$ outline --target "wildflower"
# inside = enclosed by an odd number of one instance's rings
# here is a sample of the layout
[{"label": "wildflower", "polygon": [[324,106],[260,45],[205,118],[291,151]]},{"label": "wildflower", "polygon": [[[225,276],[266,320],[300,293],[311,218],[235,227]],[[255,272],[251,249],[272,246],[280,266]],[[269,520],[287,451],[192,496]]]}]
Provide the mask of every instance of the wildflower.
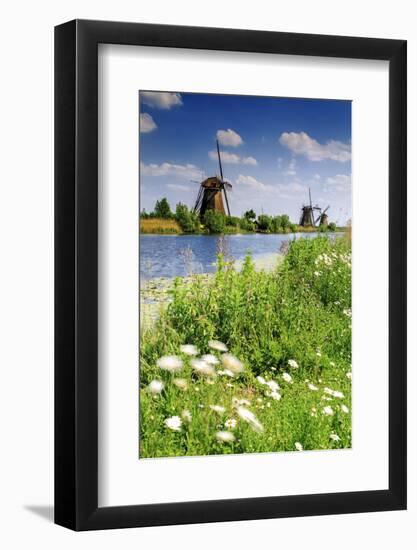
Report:
[{"label": "wildflower", "polygon": [[225,407],[218,405],[209,405],[210,409],[216,412],[220,413],[224,413],[226,409],[225,408]]},{"label": "wildflower", "polygon": [[277,370],[276,367],[271,367],[271,368],[272,371],[276,371]]},{"label": "wildflower", "polygon": [[311,410],[311,412],[310,416],[315,417],[317,417],[317,410],[314,406]]},{"label": "wildflower", "polygon": [[263,385],[267,384],[266,383],[266,380],[261,376],[257,376],[256,378],[259,383]]},{"label": "wildflower", "polygon": [[296,450],[299,451],[303,451],[303,447],[301,443],[300,442],[296,442],[295,445]]},{"label": "wildflower", "polygon": [[196,373],[208,376],[213,375],[215,374],[215,370],[213,366],[200,359],[193,359],[190,363],[191,366]]},{"label": "wildflower", "polygon": [[182,418],[185,422],[189,422],[188,423],[192,421],[192,416],[189,410],[184,410],[181,415]]},{"label": "wildflower", "polygon": [[[271,407],[271,403],[269,402],[266,403],[267,408],[270,408]],[[264,409],[264,407],[262,404],[261,409]]]},{"label": "wildflower", "polygon": [[221,376],[228,376],[233,378],[234,377],[234,373],[228,369],[224,369],[226,370],[221,370],[217,371],[217,375],[218,374]]},{"label": "wildflower", "polygon": [[343,310],[344,315],[345,315],[350,318],[352,317],[352,313],[350,308],[346,309]]},{"label": "wildflower", "polygon": [[291,368],[295,369],[299,368],[299,366],[297,362],[295,360],[291,359],[289,361],[288,359],[288,364],[290,367]]},{"label": "wildflower", "polygon": [[271,380],[271,381],[266,382],[266,385],[270,388],[272,392],[275,392],[279,390],[280,388],[280,387],[275,381]]},{"label": "wildflower", "polygon": [[332,361],[331,360],[329,364],[331,365],[329,366],[335,367],[335,363]]},{"label": "wildflower", "polygon": [[242,363],[234,356],[230,354],[223,354],[222,357],[223,366],[228,370],[235,374],[237,374],[243,371],[244,367]]},{"label": "wildflower", "polygon": [[175,385],[182,390],[184,390],[185,391],[188,387],[188,383],[186,379],[179,378],[175,378],[174,380],[173,378],[173,384]]},{"label": "wildflower", "polygon": [[157,360],[157,366],[163,370],[165,370],[171,372],[176,372],[182,369],[183,365],[182,361],[179,357],[175,356],[163,356]]},{"label": "wildflower", "polygon": [[149,383],[148,388],[149,392],[155,395],[161,393],[164,387],[164,383],[162,381],[158,380],[153,380]]},{"label": "wildflower", "polygon": [[311,391],[318,391],[319,388],[313,384],[311,382],[310,384],[309,382],[308,387]]},{"label": "wildflower", "polygon": [[286,382],[291,383],[293,382],[291,375],[286,372],[285,371],[282,375],[283,378]]},{"label": "wildflower", "polygon": [[233,388],[234,387],[232,383],[228,383],[227,382],[226,387]]},{"label": "wildflower", "polygon": [[249,423],[252,428],[257,432],[262,432],[264,428],[263,427],[262,425],[256,417],[254,413],[247,409],[241,406],[240,405],[237,409],[237,411],[238,415],[244,420]]},{"label": "wildflower", "polygon": [[315,271],[314,270],[314,275],[317,277],[319,277],[320,273],[321,272]]},{"label": "wildflower", "polygon": [[174,431],[180,431],[182,423],[181,418],[178,416],[173,416],[164,420],[164,425],[165,423],[166,427]]},{"label": "wildflower", "polygon": [[318,348],[316,352],[317,357],[321,357],[322,355],[320,350]]},{"label": "wildflower", "polygon": [[329,437],[330,437],[330,439],[336,442],[340,441],[341,439],[336,433],[332,432]]},{"label": "wildflower", "polygon": [[227,352],[228,350],[227,346],[223,343],[219,341],[215,340],[211,340],[208,342],[208,346],[212,349],[222,352]]},{"label": "wildflower", "polygon": [[323,409],[323,414],[326,416],[331,416],[335,413],[334,412],[331,406],[325,406]]},{"label": "wildflower", "polygon": [[324,390],[325,393],[332,396],[332,397],[339,398],[344,398],[344,394],[342,392],[330,389],[330,388],[325,387]]},{"label": "wildflower", "polygon": [[281,399],[281,395],[276,391],[272,391],[269,395],[272,399],[279,401]]},{"label": "wildflower", "polygon": [[220,431],[216,433],[216,437],[219,442],[231,442],[235,441],[235,437],[233,434],[233,433],[226,431]]},{"label": "wildflower", "polygon": [[199,352],[198,348],[195,346],[191,344],[187,344],[185,345],[181,345],[180,347],[180,351],[185,354],[191,356],[196,356]]},{"label": "wildflower", "polygon": [[211,354],[201,355],[201,359],[207,363],[214,366],[219,364],[219,360],[213,355]]},{"label": "wildflower", "polygon": [[352,378],[352,374],[350,371],[346,373],[346,377],[351,380]]},{"label": "wildflower", "polygon": [[341,407],[342,412],[346,414],[350,413],[349,412],[349,408],[346,405],[342,404]]},{"label": "wildflower", "polygon": [[237,423],[236,419],[232,418],[231,419],[227,419],[224,424],[226,428],[230,429],[234,429],[236,427]]}]

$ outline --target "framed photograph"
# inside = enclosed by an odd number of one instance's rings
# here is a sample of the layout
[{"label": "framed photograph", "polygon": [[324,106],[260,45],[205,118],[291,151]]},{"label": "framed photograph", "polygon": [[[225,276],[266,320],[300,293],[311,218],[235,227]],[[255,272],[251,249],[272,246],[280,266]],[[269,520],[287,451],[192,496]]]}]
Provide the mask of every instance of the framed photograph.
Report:
[{"label": "framed photograph", "polygon": [[55,226],[56,288],[55,363],[55,522],[75,530],[84,530],[393,510],[406,508],[406,41],[394,40],[76,20],[55,28]]}]

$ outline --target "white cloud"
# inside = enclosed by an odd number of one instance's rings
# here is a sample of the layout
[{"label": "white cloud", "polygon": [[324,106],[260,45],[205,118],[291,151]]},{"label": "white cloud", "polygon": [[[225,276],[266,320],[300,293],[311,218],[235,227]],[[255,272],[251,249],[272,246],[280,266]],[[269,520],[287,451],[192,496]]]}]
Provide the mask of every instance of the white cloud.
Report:
[{"label": "white cloud", "polygon": [[157,126],[151,115],[147,113],[141,113],[140,116],[140,132],[143,133],[149,133],[156,129],[158,127]]},{"label": "white cloud", "polygon": [[303,193],[307,193],[307,188],[298,182],[294,181],[287,184],[279,184],[275,187],[281,198],[292,198],[296,195],[302,194]]},{"label": "white cloud", "polygon": [[239,187],[241,185],[249,187],[253,189],[264,190],[264,191],[271,190],[272,190],[272,186],[266,185],[255,178],[251,176],[239,175],[237,179],[236,178],[236,183]]},{"label": "white cloud", "polygon": [[167,184],[166,187],[176,191],[184,191],[189,192],[190,190],[190,188],[184,185],[176,184]]},{"label": "white cloud", "polygon": [[321,180],[321,178],[320,174],[315,174],[314,176],[314,180],[319,181]]},{"label": "white cloud", "polygon": [[[235,153],[231,153],[227,151],[220,151],[221,160],[225,164],[242,164],[255,166],[259,163],[257,161],[254,157],[248,156],[250,157],[241,157]],[[208,153],[211,160],[218,161],[218,154],[216,150],[213,150]]]},{"label": "white cloud", "polygon": [[334,176],[328,177],[326,179],[326,186],[325,190],[330,191],[345,192],[350,191],[351,187],[351,175],[345,175],[339,174]]},{"label": "white cloud", "polygon": [[296,162],[295,158],[292,158],[288,165],[287,169],[285,172],[286,175],[291,176],[295,176],[296,174]]},{"label": "white cloud", "polygon": [[173,107],[182,105],[182,99],[180,93],[166,92],[140,92],[140,100],[145,104],[151,107],[158,109],[163,109],[167,110]]},{"label": "white cloud", "polygon": [[321,161],[326,159],[333,160],[340,162],[345,162],[351,160],[351,148],[350,144],[340,142],[340,141],[331,140],[324,144],[321,144],[316,140],[312,138],[305,132],[283,132],[279,139],[280,144],[286,147],[294,153],[294,154],[306,156],[310,161]]},{"label": "white cloud", "polygon": [[219,129],[216,135],[218,140],[221,145],[228,146],[236,147],[242,144],[243,142],[242,138],[238,133],[231,129],[225,130]]},{"label": "white cloud", "polygon": [[188,179],[203,179],[202,171],[196,166],[192,164],[181,165],[165,162],[160,164],[147,164],[141,163],[140,168],[142,176],[169,176],[180,177]]}]

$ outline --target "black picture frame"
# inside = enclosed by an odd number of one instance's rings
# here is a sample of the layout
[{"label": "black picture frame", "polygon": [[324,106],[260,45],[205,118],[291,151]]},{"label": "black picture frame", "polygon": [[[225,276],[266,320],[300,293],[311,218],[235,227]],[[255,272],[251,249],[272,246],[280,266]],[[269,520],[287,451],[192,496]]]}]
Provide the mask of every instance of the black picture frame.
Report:
[{"label": "black picture frame", "polygon": [[[239,520],[394,510],[406,509],[406,41],[212,28],[205,28],[96,21],[74,20],[55,27],[55,523],[76,530],[86,530]],[[328,494],[316,494],[110,507],[98,507],[98,500],[98,249],[98,45],[105,43],[279,54],[381,60],[389,61],[389,489]]]}]

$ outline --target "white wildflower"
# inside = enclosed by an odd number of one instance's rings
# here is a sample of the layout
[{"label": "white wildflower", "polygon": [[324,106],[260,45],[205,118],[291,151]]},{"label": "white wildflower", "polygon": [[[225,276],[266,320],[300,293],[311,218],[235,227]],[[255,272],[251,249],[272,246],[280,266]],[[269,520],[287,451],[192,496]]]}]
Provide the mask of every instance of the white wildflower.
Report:
[{"label": "white wildflower", "polygon": [[222,359],[223,366],[224,366],[226,370],[233,372],[235,374],[237,374],[243,371],[244,367],[242,363],[234,356],[230,354],[223,354],[221,359]]},{"label": "white wildflower", "polygon": [[190,344],[180,345],[180,351],[186,355],[193,356],[194,356],[198,355],[199,351],[197,347],[194,345]]},{"label": "white wildflower", "polygon": [[266,384],[270,389],[273,392],[279,391],[280,387],[275,381],[271,380],[271,381],[266,382]]},{"label": "white wildflower", "polygon": [[155,395],[161,393],[164,387],[164,383],[162,381],[158,380],[153,380],[149,383],[148,388],[149,392]]},{"label": "white wildflower", "polygon": [[225,408],[225,407],[218,405],[210,405],[209,408],[214,411],[220,413],[224,413],[226,409]]},{"label": "white wildflower", "polygon": [[351,380],[352,378],[352,371],[351,373],[350,371],[346,373],[346,377]]},{"label": "white wildflower", "polygon": [[175,356],[163,356],[157,360],[157,366],[163,370],[165,370],[171,372],[176,372],[182,369],[183,365],[182,361],[179,357]]},{"label": "white wildflower", "polygon": [[174,431],[180,431],[182,423],[181,418],[178,416],[173,416],[164,420],[164,424],[170,429]]},{"label": "white wildflower", "polygon": [[300,442],[296,442],[295,445],[296,450],[299,451],[303,451],[303,447],[301,443]]},{"label": "white wildflower", "polygon": [[215,370],[213,366],[200,359],[194,359],[190,361],[190,364],[193,369],[196,373],[208,376],[215,375]]},{"label": "white wildflower", "polygon": [[314,406],[311,410],[311,416],[313,417],[317,417],[317,410]]},{"label": "white wildflower", "polygon": [[341,438],[335,433],[331,433],[329,437],[330,437],[330,439],[337,442],[341,440]]},{"label": "white wildflower", "polygon": [[350,318],[352,317],[352,313],[350,308],[346,309],[343,310],[344,315],[345,315]]},{"label": "white wildflower", "polygon": [[332,361],[331,360],[329,364],[333,367],[335,367],[335,363]]},{"label": "white wildflower", "polygon": [[219,364],[219,360],[213,355],[211,354],[201,355],[201,359],[207,363],[214,366]]},{"label": "white wildflower", "polygon": [[325,393],[332,396],[333,397],[342,399],[343,397],[344,399],[344,395],[342,392],[335,390],[333,390],[327,387],[325,387],[324,390]]},{"label": "white wildflower", "polygon": [[173,384],[175,385],[182,390],[184,390],[185,391],[188,387],[188,383],[186,379],[179,378],[175,378],[174,380],[173,378]]},{"label": "white wildflower", "polygon": [[222,352],[227,352],[228,350],[227,346],[223,343],[219,341],[215,340],[211,340],[208,342],[208,346],[212,349]]},{"label": "white wildflower", "polygon": [[232,383],[228,383],[227,382],[226,387],[233,388],[234,387]]},{"label": "white wildflower", "polygon": [[226,431],[220,431],[216,433],[216,439],[220,442],[231,442],[235,441],[235,437],[233,434],[233,433]]},{"label": "white wildflower", "polygon": [[313,384],[311,382],[310,384],[309,382],[308,387],[311,391],[318,391],[319,388]]},{"label": "white wildflower", "polygon": [[291,375],[286,372],[285,371],[282,375],[283,378],[286,382],[291,383],[293,382]]},{"label": "white wildflower", "polygon": [[323,409],[323,414],[326,416],[331,416],[335,413],[334,412],[331,406],[325,406]]},{"label": "white wildflower", "polygon": [[319,277],[320,273],[321,272],[315,271],[314,270],[314,275],[317,277]]},{"label": "white wildflower", "polygon": [[237,409],[237,411],[238,415],[245,421],[249,423],[252,428],[257,432],[262,432],[264,428],[257,418],[254,413],[247,409],[241,406],[240,405]]},{"label": "white wildflower", "polygon": [[271,391],[273,392],[270,392],[269,396],[273,399],[279,401],[281,399],[281,395],[276,391]]},{"label": "white wildflower", "polygon": [[182,412],[181,416],[184,421],[189,423],[190,422],[192,421],[192,416],[189,410],[188,411],[187,409]]},{"label": "white wildflower", "polygon": [[291,368],[295,369],[299,368],[299,366],[297,362],[295,360],[291,359],[289,361],[288,359],[288,364],[290,367]]},{"label": "white wildflower", "polygon": [[349,408],[346,405],[342,404],[341,407],[342,412],[346,414],[350,413],[349,412]]},{"label": "white wildflower", "polygon": [[263,385],[267,384],[266,383],[266,380],[261,376],[257,376],[256,378],[259,383]]},{"label": "white wildflower", "polygon": [[231,419],[227,419],[224,424],[227,429],[234,429],[236,427],[237,423],[236,419],[232,418]]}]

